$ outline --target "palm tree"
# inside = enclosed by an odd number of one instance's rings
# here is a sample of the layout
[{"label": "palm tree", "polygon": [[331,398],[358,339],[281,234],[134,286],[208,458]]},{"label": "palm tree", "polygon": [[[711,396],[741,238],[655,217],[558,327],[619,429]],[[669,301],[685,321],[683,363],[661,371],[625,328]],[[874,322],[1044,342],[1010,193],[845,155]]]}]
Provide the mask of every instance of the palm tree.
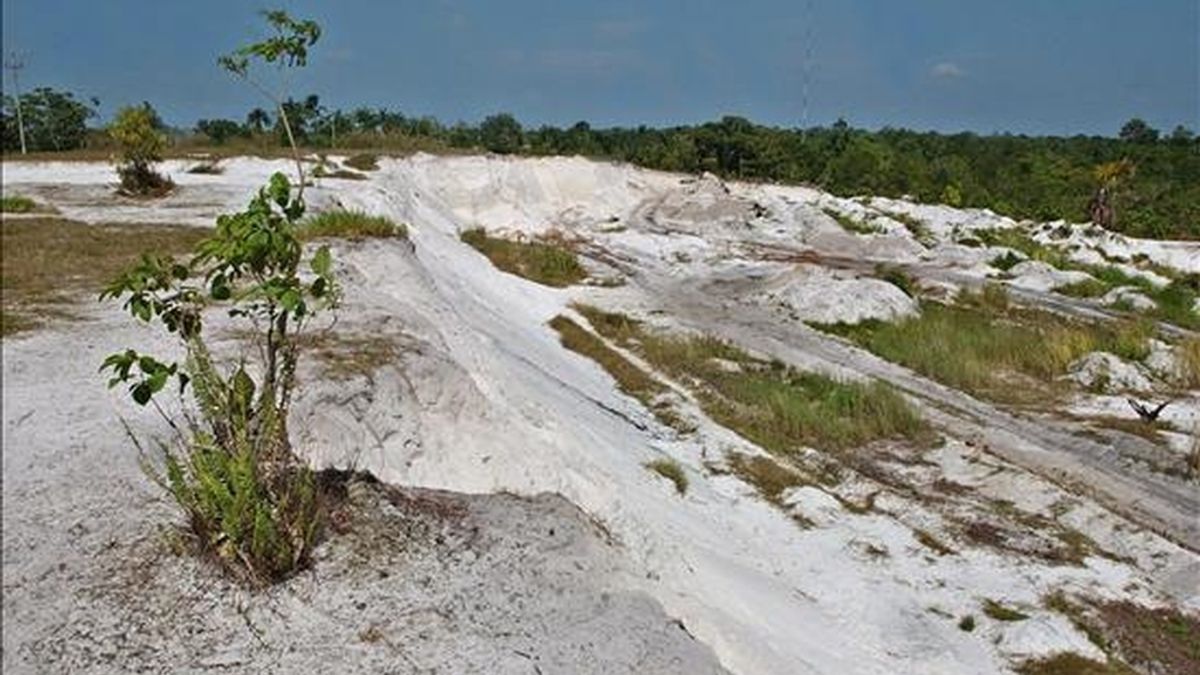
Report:
[{"label": "palm tree", "polygon": [[257,133],[262,133],[265,128],[270,124],[270,116],[265,110],[256,107],[247,114],[246,121],[246,125],[251,128]]}]

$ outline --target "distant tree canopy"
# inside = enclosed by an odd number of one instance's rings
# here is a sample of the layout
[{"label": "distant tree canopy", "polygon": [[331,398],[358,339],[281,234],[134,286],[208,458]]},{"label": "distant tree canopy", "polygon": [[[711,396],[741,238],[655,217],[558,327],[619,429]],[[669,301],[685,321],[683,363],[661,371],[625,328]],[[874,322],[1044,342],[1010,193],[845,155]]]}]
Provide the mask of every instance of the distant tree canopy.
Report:
[{"label": "distant tree canopy", "polygon": [[[37,88],[20,96],[21,114],[24,124],[27,149],[31,151],[60,151],[81,148],[88,133],[87,121],[96,116],[97,101],[93,99],[87,103],[76,100],[72,93],[48,88]],[[4,151],[20,150],[16,102],[13,97],[4,96],[0,119]]]},{"label": "distant tree canopy", "polygon": [[250,127],[244,126],[233,120],[225,119],[215,119],[211,120],[203,119],[198,121],[196,127],[197,131],[206,136],[216,145],[223,145],[227,140],[237,137],[250,137],[253,131]]},{"label": "distant tree canopy", "polygon": [[[627,162],[654,169],[692,173],[709,171],[728,178],[811,184],[841,195],[907,196],[919,201],[990,209],[1019,219],[1088,221],[1100,187],[1112,212],[1112,228],[1143,237],[1200,239],[1200,140],[1192,130],[1181,125],[1164,135],[1139,118],[1128,120],[1115,136],[1034,137],[1008,134],[984,136],[971,133],[944,134],[889,128],[873,131],[854,129],[842,119],[827,127],[796,129],[762,126],[735,115],[695,126],[594,128],[583,120],[565,128],[550,126],[526,128],[510,113],[495,114],[474,125],[460,122],[448,126],[431,117],[414,117],[382,108],[362,107],[348,111],[323,107],[317,95],[282,102],[299,143],[312,148],[484,149],[496,153],[540,156],[579,155]],[[22,97],[31,150],[80,148],[94,110],[66,93],[41,88]],[[277,116],[257,107],[249,111],[244,124],[222,119],[199,121],[197,131],[216,145],[248,138],[286,144],[286,135]],[[12,100],[4,99],[3,144],[8,152],[18,147]]]}]

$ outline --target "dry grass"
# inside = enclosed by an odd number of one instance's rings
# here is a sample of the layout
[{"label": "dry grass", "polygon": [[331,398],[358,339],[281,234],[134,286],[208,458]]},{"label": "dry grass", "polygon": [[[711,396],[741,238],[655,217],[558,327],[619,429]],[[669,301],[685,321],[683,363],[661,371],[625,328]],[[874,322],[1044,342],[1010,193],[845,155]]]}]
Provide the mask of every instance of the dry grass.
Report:
[{"label": "dry grass", "polygon": [[1136,666],[1139,671],[1158,673],[1165,675],[1191,675],[1200,663],[1200,619],[1172,608],[1150,608],[1129,601],[1089,603],[1072,601],[1060,592],[1043,598],[1043,605],[1065,616],[1098,647],[1108,655],[1108,670],[1096,671],[1103,673],[1131,673],[1135,671],[1126,664]]},{"label": "dry grass", "polygon": [[985,615],[997,621],[1008,622],[1022,621],[1028,619],[1029,615],[1023,613],[1011,608],[1005,606],[992,599],[985,599],[982,610]]},{"label": "dry grass", "polygon": [[383,216],[371,215],[361,211],[326,211],[306,219],[299,227],[297,233],[300,239],[305,241],[321,238],[340,238],[355,241],[371,238],[406,238],[408,229],[402,224],[397,224]]},{"label": "dry grass", "polygon": [[744,482],[754,487],[765,500],[778,506],[782,506],[782,495],[789,489],[806,485],[812,485],[813,481],[796,470],[783,464],[772,458],[759,455],[752,456],[739,453],[731,453],[728,459],[729,470]]},{"label": "dry grass", "polygon": [[916,529],[913,533],[916,540],[924,546],[940,556],[954,555],[958,552],[944,543],[931,533],[923,529]]},{"label": "dry grass", "polygon": [[352,335],[327,331],[304,334],[301,339],[301,348],[320,362],[322,375],[333,380],[344,381],[360,378],[370,379],[378,370],[397,361],[401,357],[402,349],[395,338],[381,335]]},{"label": "dry grass", "polygon": [[374,171],[378,169],[378,159],[375,154],[367,153],[361,153],[348,157],[342,164],[352,169],[360,171]]},{"label": "dry grass", "polygon": [[484,255],[500,270],[550,287],[564,287],[581,282],[587,278],[587,273],[573,252],[558,243],[537,241],[522,242],[489,236],[483,228],[477,228],[461,232],[460,239]]},{"label": "dry grass", "polygon": [[0,286],[3,290],[3,302],[0,308],[0,333],[7,335],[39,327],[49,317],[69,317],[71,304],[98,293],[105,284],[136,260],[143,251],[159,254],[184,254],[210,233],[208,229],[162,225],[89,225],[57,218],[4,219],[0,228]]},{"label": "dry grass", "polygon": [[334,169],[332,170],[319,166],[312,171],[312,177],[317,178],[321,178],[362,181],[368,179],[368,176],[359,172],[347,169]]},{"label": "dry grass", "polygon": [[1176,348],[1176,356],[1178,360],[1180,385],[1192,389],[1200,389],[1200,338],[1190,338],[1179,343]]},{"label": "dry grass", "polygon": [[686,494],[688,488],[689,482],[682,466],[674,459],[665,458],[655,460],[644,464],[645,468],[663,477],[672,482],[678,494],[682,496]]},{"label": "dry grass", "polygon": [[1015,672],[1021,675],[1134,675],[1134,671],[1120,664],[1103,663],[1089,659],[1074,653],[1064,652],[1047,657],[1025,661],[1015,667]]},{"label": "dry grass", "polygon": [[586,330],[567,317],[560,315],[551,320],[549,325],[559,333],[561,343],[566,348],[591,359],[603,368],[616,382],[619,390],[636,399],[652,412],[661,423],[682,432],[692,431],[692,427],[679,417],[672,406],[658,399],[668,391],[667,387],[606,344],[600,338]]}]

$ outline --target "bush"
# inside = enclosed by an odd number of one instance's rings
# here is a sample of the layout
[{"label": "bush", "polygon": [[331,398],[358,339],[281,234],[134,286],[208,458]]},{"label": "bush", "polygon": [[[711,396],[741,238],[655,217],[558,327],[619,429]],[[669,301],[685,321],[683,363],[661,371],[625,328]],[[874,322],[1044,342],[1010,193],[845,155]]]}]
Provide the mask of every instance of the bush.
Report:
[{"label": "bush", "polygon": [[173,189],[173,182],[156,171],[154,165],[162,161],[162,154],[166,146],[166,137],[158,128],[159,122],[156,113],[147,105],[127,107],[120,109],[109,129],[109,134],[118,144],[120,149],[117,164],[117,171],[120,178],[121,192],[135,196],[161,196]]},{"label": "bush", "polygon": [[644,466],[649,470],[672,482],[678,494],[682,496],[686,494],[689,484],[688,479],[681,465],[673,459],[659,459],[646,463]]},{"label": "bush", "polygon": [[[135,403],[146,405],[154,400],[174,380],[182,394],[190,385],[197,413],[186,413],[184,426],[166,419],[179,433],[174,444],[160,443],[165,469],[158,478],[183,508],[198,547],[241,576],[257,584],[277,580],[305,565],[321,528],[322,512],[311,472],[292,455],[286,428],[304,329],[317,310],[334,307],[337,297],[328,247],[320,247],[310,259],[311,280],[302,281],[299,272],[303,249],[295,226],[304,213],[304,205],[286,177],[277,172],[243,212],[219,216],[214,234],[197,245],[192,259],[182,261],[166,255],[146,255],[107,287],[100,298],[125,298],[124,308],[139,322],[158,323],[180,339],[187,355],[185,362],[169,364],[130,348],[107,357],[102,368],[113,373],[108,385],[126,384]],[[251,323],[258,361],[222,371],[209,352],[202,333],[204,308],[227,303],[229,316]]]}]

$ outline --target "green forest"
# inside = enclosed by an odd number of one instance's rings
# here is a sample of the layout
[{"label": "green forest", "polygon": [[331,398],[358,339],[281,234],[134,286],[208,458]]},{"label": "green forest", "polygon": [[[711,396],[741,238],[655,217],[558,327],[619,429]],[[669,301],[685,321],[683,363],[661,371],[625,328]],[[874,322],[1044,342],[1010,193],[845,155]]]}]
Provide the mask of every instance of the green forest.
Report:
[{"label": "green forest", "polygon": [[[368,107],[347,111],[324,107],[316,95],[284,103],[301,144],[318,151],[334,148],[386,151],[485,151],[526,156],[577,155],[621,161],[656,169],[693,173],[708,171],[726,178],[814,185],[843,196],[866,194],[910,198],[923,202],[986,208],[1020,219],[1088,221],[1088,205],[1099,188],[1106,187],[1113,209],[1112,229],[1142,237],[1200,240],[1200,140],[1183,125],[1165,134],[1134,118],[1110,136],[1050,136],[951,134],[888,128],[877,130],[855,129],[841,120],[830,126],[802,129],[763,126],[733,115],[705,124],[664,128],[638,127],[594,128],[584,121],[567,128],[548,126],[527,128],[510,114],[495,114],[476,124],[445,124],[435,119]],[[27,148],[39,152],[104,147],[104,135],[88,128],[98,103],[80,101],[68,92],[39,89],[21,96]],[[274,112],[255,108],[242,120],[200,119],[193,129],[171,130],[174,145],[193,150],[211,145],[254,153],[285,143]],[[9,154],[20,149],[15,100],[5,97],[2,118],[3,150]]]}]

